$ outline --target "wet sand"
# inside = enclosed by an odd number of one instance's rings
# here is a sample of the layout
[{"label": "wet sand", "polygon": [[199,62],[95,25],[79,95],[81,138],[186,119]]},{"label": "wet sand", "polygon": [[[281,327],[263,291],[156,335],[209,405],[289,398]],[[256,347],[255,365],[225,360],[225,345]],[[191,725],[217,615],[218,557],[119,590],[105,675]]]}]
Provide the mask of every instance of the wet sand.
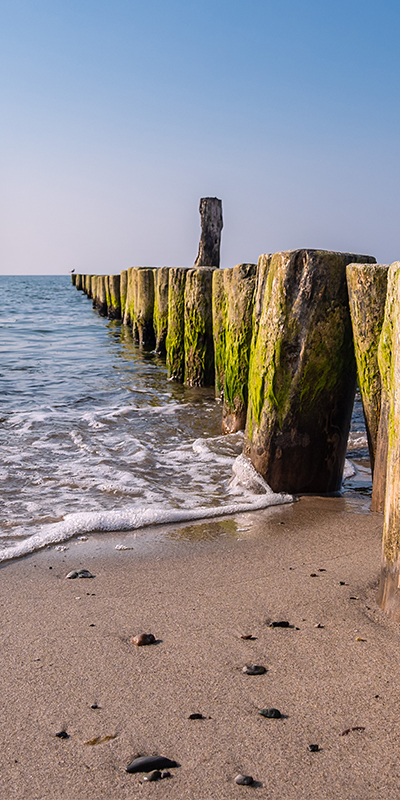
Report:
[{"label": "wet sand", "polygon": [[[399,659],[400,627],[386,618],[375,604],[380,558],[382,515],[366,513],[366,503],[336,498],[304,498],[295,504],[225,519],[125,534],[91,536],[86,542],[71,540],[66,551],[48,550],[3,566],[0,572],[2,618],[0,658],[1,663],[0,796],[8,800],[115,800],[147,796],[176,800],[222,800],[252,795],[273,800],[369,800],[398,798],[400,789]],[[138,755],[165,754],[180,764],[169,779],[145,784],[142,775],[126,774],[125,767]],[[142,632],[154,633],[158,644],[138,648],[130,643],[131,636]],[[65,580],[68,571],[87,567],[97,577],[89,580]],[[266,675],[248,676],[241,672],[247,662],[266,666]],[[233,782],[238,772],[254,776],[256,787],[240,787]],[[260,717],[259,708],[277,707],[285,717],[277,720]],[[295,627],[271,629],[270,620],[287,620]],[[65,729],[70,737],[62,741],[54,734]],[[309,753],[308,744],[318,744],[321,752]],[[188,720],[197,711],[208,719]],[[93,745],[87,742],[111,736],[116,737]],[[360,725],[366,730],[340,733]],[[115,551],[116,543],[133,549]],[[241,634],[252,634],[253,640],[240,639]]]}]

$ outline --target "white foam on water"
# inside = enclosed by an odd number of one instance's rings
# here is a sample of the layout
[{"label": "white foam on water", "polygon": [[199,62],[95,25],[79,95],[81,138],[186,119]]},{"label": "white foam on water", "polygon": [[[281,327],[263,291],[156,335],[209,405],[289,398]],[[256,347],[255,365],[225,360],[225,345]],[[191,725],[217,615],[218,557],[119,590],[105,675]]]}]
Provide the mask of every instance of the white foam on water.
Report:
[{"label": "white foam on water", "polygon": [[[177,509],[165,507],[165,503],[155,503],[150,506],[135,507],[126,507],[122,509],[72,513],[66,515],[62,521],[42,526],[36,533],[30,535],[21,542],[17,542],[0,552],[0,561],[23,556],[49,545],[63,542],[75,536],[95,532],[129,531],[150,526],[207,519],[268,508],[269,507],[293,502],[293,496],[284,493],[276,494],[270,488],[256,472],[244,456],[239,456],[235,463],[234,487],[238,492],[241,485],[245,489],[247,497],[219,506]],[[251,495],[252,486],[256,486],[257,494]]]},{"label": "white foam on water", "polygon": [[345,459],[344,469],[343,474],[342,480],[344,481],[352,477],[357,474],[357,469],[355,465],[351,460]]}]

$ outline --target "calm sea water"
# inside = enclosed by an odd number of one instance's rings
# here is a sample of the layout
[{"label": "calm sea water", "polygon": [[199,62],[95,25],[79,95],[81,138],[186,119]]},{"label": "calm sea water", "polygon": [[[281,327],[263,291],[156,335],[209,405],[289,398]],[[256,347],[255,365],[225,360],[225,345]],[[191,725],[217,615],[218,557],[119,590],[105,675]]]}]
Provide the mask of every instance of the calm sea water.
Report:
[{"label": "calm sea water", "polygon": [[[0,560],[28,553],[43,546],[93,531],[134,529],[159,522],[173,522],[260,508],[290,500],[288,496],[274,495],[241,458],[242,434],[220,436],[221,410],[211,390],[188,389],[168,380],[164,362],[153,354],[141,351],[134,343],[127,328],[99,317],[86,297],[72,286],[69,276],[0,277],[1,304],[0,327]],[[367,451],[359,405],[353,423],[353,454],[361,459]]]}]

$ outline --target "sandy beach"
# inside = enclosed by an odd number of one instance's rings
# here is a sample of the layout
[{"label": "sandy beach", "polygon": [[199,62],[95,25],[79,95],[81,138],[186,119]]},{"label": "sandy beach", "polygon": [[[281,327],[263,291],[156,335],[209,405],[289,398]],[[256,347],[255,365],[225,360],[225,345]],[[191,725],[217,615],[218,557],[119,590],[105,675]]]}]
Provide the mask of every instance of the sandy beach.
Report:
[{"label": "sandy beach", "polygon": [[[380,613],[375,601],[381,547],[382,515],[368,513],[368,501],[339,498],[303,498],[295,504],[203,523],[155,528],[130,534],[94,535],[86,541],[71,540],[63,552],[53,547],[27,558],[4,565],[1,570],[1,758],[0,797],[10,800],[120,800],[137,797],[212,800],[249,796],[278,800],[357,800],[398,797],[400,786],[398,703],[399,699],[399,627]],[[136,755],[164,755],[180,763],[170,777],[154,783],[143,782],[143,774],[127,774],[126,767]],[[142,632],[154,633],[157,644],[136,648],[130,638]],[[96,578],[65,580],[70,569],[89,569]],[[267,673],[251,677],[241,672],[246,663],[266,666]],[[281,710],[282,719],[265,719],[257,711],[271,706]],[[253,787],[238,786],[233,781],[238,772],[254,777]],[[288,620],[291,628],[270,628],[270,621]],[[188,720],[191,713],[201,713],[206,719]],[[319,752],[309,752],[309,744],[319,744]],[[64,729],[69,739],[55,736]],[[119,543],[130,549],[115,550]]]}]

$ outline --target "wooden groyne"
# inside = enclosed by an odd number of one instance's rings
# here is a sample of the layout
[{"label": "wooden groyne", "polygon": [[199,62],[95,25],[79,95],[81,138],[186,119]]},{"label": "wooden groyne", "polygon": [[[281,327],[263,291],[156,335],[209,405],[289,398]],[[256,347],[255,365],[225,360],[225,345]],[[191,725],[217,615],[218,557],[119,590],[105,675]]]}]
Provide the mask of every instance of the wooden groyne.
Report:
[{"label": "wooden groyne", "polygon": [[372,510],[384,511],[384,526],[382,567],[378,601],[386,612],[400,621],[400,264],[380,265],[371,256],[306,249],[261,255],[257,264],[240,264],[224,271],[213,265],[190,267],[133,267],[116,276],[72,275],[72,284],[91,298],[98,312],[129,327],[139,346],[150,348],[166,358],[169,378],[191,386],[213,386],[222,406],[222,430],[226,433],[244,430],[244,452],[274,491],[301,493],[336,493],[340,489],[357,379],[363,403],[373,479]]}]

